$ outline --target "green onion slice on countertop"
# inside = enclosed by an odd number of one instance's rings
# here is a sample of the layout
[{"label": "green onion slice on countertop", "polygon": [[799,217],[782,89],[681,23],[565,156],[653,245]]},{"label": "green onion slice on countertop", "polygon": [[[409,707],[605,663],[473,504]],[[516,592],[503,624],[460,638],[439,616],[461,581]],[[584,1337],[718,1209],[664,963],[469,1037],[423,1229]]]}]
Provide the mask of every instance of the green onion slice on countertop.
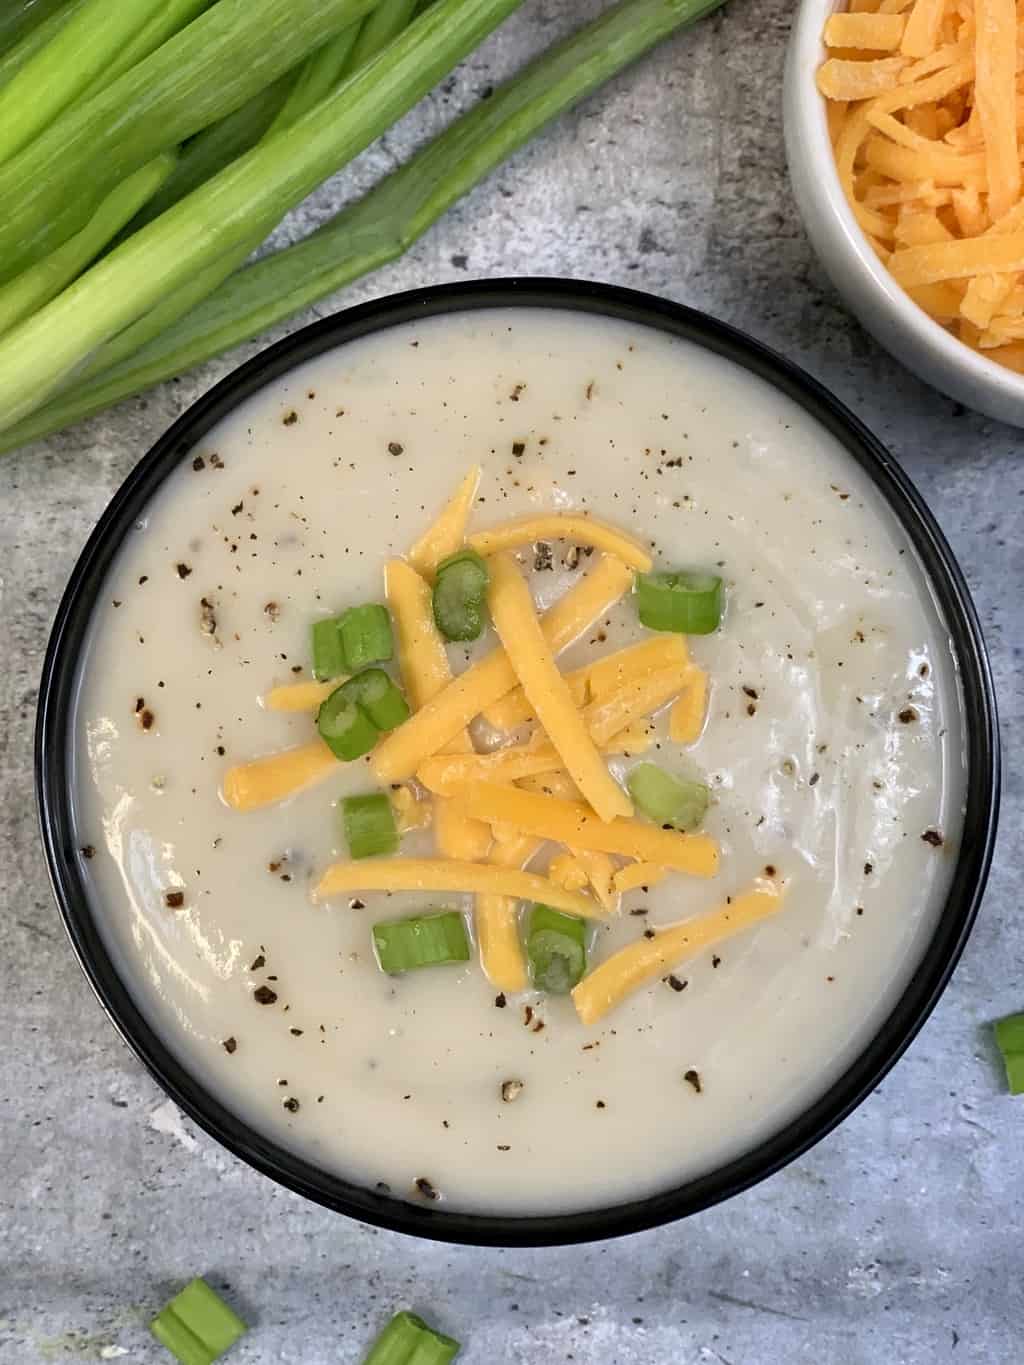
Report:
[{"label": "green onion slice on countertop", "polygon": [[399,837],[390,801],[387,795],[379,793],[344,798],[342,802],[342,821],[346,841],[352,860],[397,852],[399,844]]},{"label": "green onion slice on countertop", "polygon": [[364,1361],[364,1365],[446,1365],[453,1360],[460,1350],[460,1343],[432,1329],[419,1316],[402,1310],[395,1316],[378,1337]]},{"label": "green onion slice on countertop", "polygon": [[484,625],[486,609],[485,605],[489,574],[486,564],[480,555],[471,549],[465,549],[442,560],[437,567],[433,592],[433,609],[435,621],[443,637],[450,641],[470,641],[478,638]]},{"label": "green onion slice on countertop", "polygon": [[558,911],[542,904],[535,904],[530,913],[526,945],[531,980],[537,989],[553,994],[566,994],[580,981],[586,969],[585,923],[581,918]]},{"label": "green onion slice on countertop", "polygon": [[344,693],[344,685],[333,691],[317,712],[317,726],[320,734],[337,758],[347,762],[358,758],[369,752],[375,745],[380,733],[377,727],[361,706]]},{"label": "green onion slice on countertop", "polygon": [[1001,1051],[1006,1071],[1010,1094],[1024,1094],[1024,1012],[1007,1017],[997,1022],[994,1027],[996,1041]]},{"label": "green onion slice on countertop", "polygon": [[408,703],[398,687],[384,670],[377,668],[368,668],[347,680],[340,688],[343,695],[361,708],[380,731],[390,731],[408,719],[410,714]]},{"label": "green onion slice on countertop", "polygon": [[380,966],[385,973],[392,975],[422,967],[467,961],[470,956],[470,946],[462,915],[454,911],[444,911],[401,920],[379,922],[373,926],[373,938]]},{"label": "green onion slice on countertop", "polygon": [[632,769],[627,777],[627,788],[634,802],[644,815],[662,825],[668,825],[685,832],[697,829],[704,820],[709,802],[709,789],[702,783],[678,779],[654,764],[644,762]]},{"label": "green onion slice on countertop", "polygon": [[636,576],[636,595],[640,620],[648,629],[688,634],[711,634],[719,627],[722,611],[722,579],[715,575],[687,571],[659,572]]},{"label": "green onion slice on countertop", "polygon": [[195,1278],[151,1322],[150,1329],[154,1337],[171,1352],[182,1365],[210,1365],[228,1350],[247,1330],[247,1326],[201,1278]]}]

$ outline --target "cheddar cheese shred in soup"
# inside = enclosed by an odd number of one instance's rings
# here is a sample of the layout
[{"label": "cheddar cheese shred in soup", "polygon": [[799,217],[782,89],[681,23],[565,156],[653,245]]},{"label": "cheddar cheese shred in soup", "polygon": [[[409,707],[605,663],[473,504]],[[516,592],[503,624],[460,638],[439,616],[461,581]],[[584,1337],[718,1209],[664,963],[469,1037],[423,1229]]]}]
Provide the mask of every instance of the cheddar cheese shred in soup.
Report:
[{"label": "cheddar cheese shred in soup", "polygon": [[367,1187],[469,1210],[535,1214],[599,1207],[673,1186],[753,1147],[820,1096],[877,1031],[914,968],[941,906],[959,833],[964,782],[958,688],[945,630],[904,532],[862,470],[805,411],[731,362],[640,325],[520,308],[455,315],[390,329],[333,350],[243,404],[170,476],[129,538],[104,587],[83,661],[76,723],[75,814],[98,922],[123,977],[169,1047],[213,1095],[268,1137]]}]

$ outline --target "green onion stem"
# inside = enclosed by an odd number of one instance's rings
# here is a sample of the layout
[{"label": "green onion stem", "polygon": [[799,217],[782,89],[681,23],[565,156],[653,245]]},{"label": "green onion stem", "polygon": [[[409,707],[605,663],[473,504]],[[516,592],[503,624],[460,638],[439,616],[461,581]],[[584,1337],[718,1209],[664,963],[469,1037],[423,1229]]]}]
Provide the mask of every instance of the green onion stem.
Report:
[{"label": "green onion stem", "polygon": [[54,5],[50,0],[41,0],[32,6],[16,5],[9,10],[0,10],[0,88],[6,85],[14,75],[38,52],[49,43],[68,20],[86,4],[89,0],[66,0]]},{"label": "green onion stem", "polygon": [[[120,240],[152,221],[258,143],[274,122],[288,97],[297,74],[290,71],[256,94],[243,105],[188,140],[181,149],[176,170],[149,203],[137,214]],[[130,354],[133,347],[121,354]]]},{"label": "green onion stem", "polygon": [[1024,1012],[997,1021],[994,1026],[995,1039],[1002,1055],[1006,1071],[1008,1087],[1011,1094],[1024,1094]]},{"label": "green onion stem", "polygon": [[394,1316],[377,1338],[362,1365],[449,1365],[460,1350],[460,1343],[435,1331],[420,1317],[407,1311],[401,1311]]},{"label": "green onion stem", "polygon": [[374,944],[381,968],[387,974],[392,975],[428,966],[467,961],[471,952],[462,915],[454,911],[446,911],[401,920],[378,922],[372,929]]},{"label": "green onion stem", "polygon": [[379,4],[363,21],[356,35],[351,55],[351,69],[355,69],[371,59],[401,33],[411,21],[417,9],[417,0],[380,0]]},{"label": "green onion stem", "polygon": [[5,52],[31,32],[35,31],[43,21],[50,19],[54,12],[67,4],[67,0],[9,0],[0,10],[0,52]]},{"label": "green onion stem", "polygon": [[0,277],[8,277],[50,251],[83,225],[110,188],[159,152],[175,146],[234,109],[290,69],[348,23],[356,22],[372,8],[373,0],[221,0],[89,100],[66,109],[32,143],[0,167]]},{"label": "green onion stem", "polygon": [[166,1],[160,0],[89,0],[21,67],[0,92],[0,162],[8,161],[56,118],[148,23]]},{"label": "green onion stem", "polygon": [[76,385],[33,416],[0,435],[0,453],[73,423],[244,342],[364,275],[399,257],[452,205],[554,117],[569,108],[674,31],[715,10],[724,0],[625,0],[539,58],[460,119],[354,205],[343,210],[309,238],[236,272],[190,313],[164,332],[154,314],[148,343],[132,354],[83,386]]},{"label": "green onion stem", "polygon": [[[263,143],[113,251],[37,314],[20,324],[0,342],[0,429],[38,406],[89,353],[223,253],[247,240],[253,223],[280,216],[389,127],[518,5],[521,0],[438,0],[399,37],[294,126]],[[189,27],[190,32],[217,11],[220,5]]]},{"label": "green onion stem", "polygon": [[0,337],[16,324],[55,297],[97,256],[116,234],[160,188],[172,174],[177,162],[176,154],[169,152],[160,155],[118,185],[104,201],[85,227],[49,255],[0,287]]},{"label": "green onion stem", "polygon": [[351,59],[360,31],[360,24],[350,24],[307,58],[293,77],[287,97],[264,135],[270,136],[290,126],[333,91],[342,78],[356,67]]},{"label": "green onion stem", "polygon": [[209,1365],[230,1348],[247,1330],[247,1324],[200,1278],[195,1278],[150,1323],[151,1334],[173,1354],[182,1365]]},{"label": "green onion stem", "polygon": [[380,792],[344,798],[341,803],[343,830],[350,857],[356,859],[395,853],[399,846],[399,836],[390,800],[386,794]]},{"label": "green onion stem", "polygon": [[214,0],[164,0],[147,23],[114,54],[110,62],[81,93],[79,100],[89,99],[150,54],[209,7]]},{"label": "green onion stem", "polygon": [[[138,230],[261,140],[290,125],[307,112],[357,66],[352,54],[357,37],[362,38],[361,25],[350,25],[311,56],[295,72],[291,72],[234,114],[198,135],[183,150],[180,171],[129,226],[129,231]],[[276,223],[259,224],[248,240],[193,277],[95,353],[75,374],[75,386],[137,352],[144,344],[173,325],[238,269]],[[364,27],[382,10],[389,10],[391,24],[375,24],[371,32],[376,44],[364,41],[359,45],[366,61],[396,34],[395,0],[387,0],[364,21]]]}]

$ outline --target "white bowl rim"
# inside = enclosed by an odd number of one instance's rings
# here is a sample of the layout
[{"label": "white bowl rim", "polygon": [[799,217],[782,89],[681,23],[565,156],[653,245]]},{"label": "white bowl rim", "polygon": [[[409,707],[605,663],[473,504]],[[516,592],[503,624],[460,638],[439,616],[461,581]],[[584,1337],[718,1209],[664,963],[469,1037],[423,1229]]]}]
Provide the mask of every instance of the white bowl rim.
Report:
[{"label": "white bowl rim", "polygon": [[994,361],[988,360],[957,339],[911,300],[879,259],[853,215],[840,182],[828,132],[824,100],[815,83],[815,73],[826,55],[821,35],[828,15],[846,8],[845,0],[801,0],[793,24],[787,70],[791,108],[797,110],[804,136],[804,144],[815,166],[817,182],[851,257],[856,260],[864,289],[880,294],[898,317],[899,324],[915,334],[920,342],[950,367],[957,368],[981,387],[1020,402],[1024,401],[1024,376]]}]

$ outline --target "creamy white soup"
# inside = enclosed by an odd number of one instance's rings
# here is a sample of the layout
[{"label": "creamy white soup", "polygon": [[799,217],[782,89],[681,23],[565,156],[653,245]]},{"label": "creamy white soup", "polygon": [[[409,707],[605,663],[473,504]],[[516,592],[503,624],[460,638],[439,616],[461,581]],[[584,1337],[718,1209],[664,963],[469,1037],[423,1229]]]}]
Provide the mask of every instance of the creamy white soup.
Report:
[{"label": "creamy white soup", "polygon": [[[555,311],[494,310],[406,325],[334,350],[248,401],[181,462],[126,542],[97,604],[76,713],[75,822],[98,921],[124,979],[166,1044],[210,1092],[259,1131],[332,1171],[402,1197],[471,1211],[534,1214],[598,1207],[665,1189],[752,1148],[820,1096],[871,1038],[907,981],[938,915],[958,842],[964,786],[958,687],[948,637],[902,528],[836,441],[793,403],[730,362],[644,327]],[[476,959],[386,976],[374,955],[373,924],[431,910],[462,910],[472,936],[471,894],[358,890],[316,901],[311,893],[327,867],[347,857],[338,804],[347,796],[381,789],[366,758],[343,764],[289,800],[243,812],[226,804],[221,787],[231,767],[317,738],[313,713],[270,710],[270,689],[311,679],[310,625],[355,604],[384,601],[384,562],[408,553],[476,462],[482,467],[469,532],[527,514],[583,512],[649,546],[656,569],[697,568],[723,577],[725,609],[718,631],[685,640],[689,659],[710,681],[706,715],[691,743],[673,743],[663,709],[639,752],[606,757],[620,782],[640,760],[706,784],[712,797],[701,831],[719,850],[714,876],[671,875],[623,894],[620,910],[592,921],[589,966],[667,925],[709,912],[766,878],[784,892],[779,912],[658,974],[586,1026],[568,996],[497,991]],[[596,570],[602,559],[571,538],[518,547],[515,560],[541,610]],[[566,671],[646,637],[629,591],[557,659]],[[498,646],[491,627],[473,644],[447,647],[454,674]],[[405,834],[398,857],[433,857],[431,829]],[[529,865],[540,876],[564,849],[548,842]],[[504,740],[480,721],[473,736],[481,750]]]}]

